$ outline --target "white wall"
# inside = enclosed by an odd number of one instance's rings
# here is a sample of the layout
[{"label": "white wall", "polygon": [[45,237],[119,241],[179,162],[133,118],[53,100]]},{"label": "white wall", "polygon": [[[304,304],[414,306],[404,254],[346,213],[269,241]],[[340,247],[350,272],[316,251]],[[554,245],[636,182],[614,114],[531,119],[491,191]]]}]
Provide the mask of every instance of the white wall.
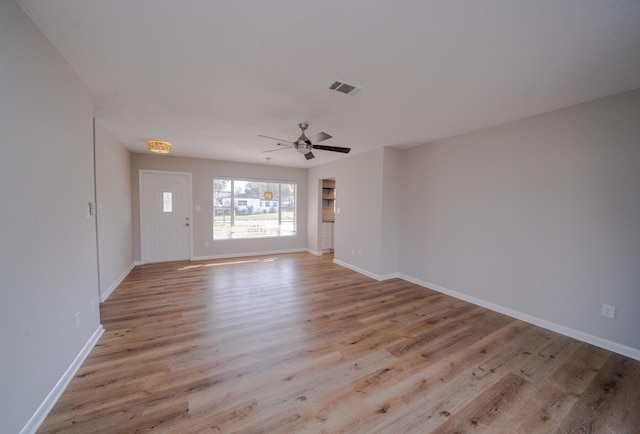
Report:
[{"label": "white wall", "polygon": [[96,120],[95,129],[96,189],[98,240],[100,296],[103,301],[115,288],[131,269],[134,262],[133,257],[131,191],[131,153],[111,135]]},{"label": "white wall", "polygon": [[322,221],[322,195],[321,191],[323,183],[322,179],[316,178],[312,179],[308,173],[307,186],[307,191],[303,193],[307,196],[307,220],[306,224],[307,228],[307,248],[309,252],[318,255],[322,254],[322,247],[320,225]]},{"label": "white wall", "polygon": [[393,275],[398,272],[399,266],[399,241],[401,226],[401,217],[403,213],[404,204],[401,200],[400,192],[402,192],[404,187],[402,183],[402,168],[401,161],[402,151],[390,148],[384,148],[382,200],[381,247],[380,274],[382,277]]},{"label": "white wall", "polygon": [[[265,253],[279,251],[297,251],[306,249],[306,230],[307,206],[305,193],[307,189],[305,169],[301,169],[210,160],[147,154],[133,154],[131,167],[134,255],[135,261],[140,261],[139,178],[139,169],[192,173],[193,203],[193,251],[194,259]],[[213,241],[213,177],[221,177],[296,182],[298,187],[297,210],[297,235],[290,237]],[[202,211],[195,210],[198,205]],[[210,243],[207,248],[205,243]]]},{"label": "white wall", "polygon": [[[97,310],[91,311],[92,301],[97,307],[98,293],[95,219],[86,215],[88,204],[94,197],[93,170],[92,103],[90,92],[14,1],[2,0],[0,4],[0,128],[2,134],[2,150],[0,158],[0,298],[0,432],[15,433],[23,429],[88,341],[100,327]],[[75,329],[73,316],[80,311],[80,327]]]},{"label": "white wall", "polygon": [[[320,202],[318,198],[321,193],[318,187],[318,181],[327,178],[336,178],[336,206],[341,211],[335,215],[335,246],[334,259],[355,269],[377,276],[383,272],[382,259],[382,239],[383,211],[383,178],[384,148],[369,152],[355,155],[321,166],[309,169],[308,174],[308,199],[309,231],[318,230],[320,224],[318,209]],[[318,234],[309,233],[309,250],[320,251]]]},{"label": "white wall", "polygon": [[[640,351],[640,178],[640,90],[548,113],[477,132],[413,148],[401,154],[403,174],[400,273],[416,279]],[[600,315],[602,303],[616,305],[616,318],[612,320]]]}]

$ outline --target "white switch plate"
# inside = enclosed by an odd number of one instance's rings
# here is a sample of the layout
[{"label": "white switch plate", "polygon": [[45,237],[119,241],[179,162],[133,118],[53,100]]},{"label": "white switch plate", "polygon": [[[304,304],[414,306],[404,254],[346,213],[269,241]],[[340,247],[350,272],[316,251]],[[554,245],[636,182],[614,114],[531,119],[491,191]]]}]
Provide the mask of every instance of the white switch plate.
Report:
[{"label": "white switch plate", "polygon": [[602,306],[602,316],[604,316],[608,318],[614,318],[615,316],[615,306],[604,304]]}]

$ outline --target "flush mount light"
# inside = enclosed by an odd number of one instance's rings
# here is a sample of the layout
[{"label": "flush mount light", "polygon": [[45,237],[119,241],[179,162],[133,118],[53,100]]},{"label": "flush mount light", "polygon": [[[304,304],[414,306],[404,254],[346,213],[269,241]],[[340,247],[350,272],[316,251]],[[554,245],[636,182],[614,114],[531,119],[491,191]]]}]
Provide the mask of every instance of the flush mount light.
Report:
[{"label": "flush mount light", "polygon": [[148,148],[150,152],[161,154],[169,154],[171,149],[171,144],[167,142],[150,140],[149,142],[148,140]]}]

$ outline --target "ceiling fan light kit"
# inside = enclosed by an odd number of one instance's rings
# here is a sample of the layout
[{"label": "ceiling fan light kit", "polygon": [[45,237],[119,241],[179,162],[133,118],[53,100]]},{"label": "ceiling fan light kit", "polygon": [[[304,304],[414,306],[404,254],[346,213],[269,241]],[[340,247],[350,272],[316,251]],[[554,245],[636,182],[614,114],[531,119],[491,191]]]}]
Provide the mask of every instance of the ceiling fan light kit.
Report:
[{"label": "ceiling fan light kit", "polygon": [[280,148],[264,151],[262,152],[271,152],[293,148],[298,152],[304,155],[307,160],[315,158],[315,157],[311,150],[316,149],[335,152],[348,153],[350,152],[350,148],[338,147],[332,146],[316,145],[320,142],[332,138],[332,136],[324,132],[321,132],[315,135],[310,139],[305,135],[305,132],[309,126],[309,122],[302,122],[297,125],[301,130],[301,134],[297,140],[293,142],[263,135],[258,135],[261,137],[267,138],[290,144],[288,145],[278,144]]}]

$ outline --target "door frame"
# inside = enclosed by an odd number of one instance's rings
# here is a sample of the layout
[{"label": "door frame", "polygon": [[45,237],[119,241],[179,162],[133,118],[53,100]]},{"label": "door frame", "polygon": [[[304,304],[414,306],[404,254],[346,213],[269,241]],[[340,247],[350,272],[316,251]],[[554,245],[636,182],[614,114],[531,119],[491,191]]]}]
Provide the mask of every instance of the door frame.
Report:
[{"label": "door frame", "polygon": [[146,263],[145,237],[144,224],[144,211],[143,207],[144,193],[143,175],[146,173],[164,175],[176,175],[187,176],[188,180],[188,196],[187,200],[188,204],[188,216],[190,225],[189,238],[189,261],[193,260],[193,232],[194,228],[192,206],[192,173],[188,172],[179,172],[155,170],[139,169],[139,206],[140,244],[141,265]]}]

